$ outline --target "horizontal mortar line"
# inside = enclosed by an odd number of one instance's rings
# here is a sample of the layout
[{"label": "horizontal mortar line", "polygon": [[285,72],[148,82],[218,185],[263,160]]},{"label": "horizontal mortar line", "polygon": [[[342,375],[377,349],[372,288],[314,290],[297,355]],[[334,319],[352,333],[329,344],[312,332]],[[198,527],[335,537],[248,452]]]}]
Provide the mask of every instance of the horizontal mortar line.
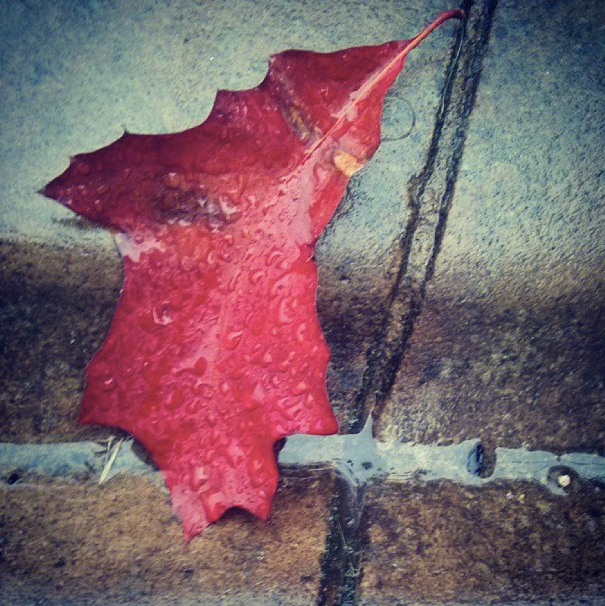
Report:
[{"label": "horizontal mortar line", "polygon": [[354,484],[360,485],[375,477],[403,482],[411,480],[421,481],[450,480],[460,484],[481,486],[498,480],[531,480],[541,484],[558,494],[567,494],[550,472],[553,468],[568,469],[583,479],[605,481],[605,457],[589,453],[572,453],[556,455],[547,451],[500,447],[495,448],[496,464],[490,477],[480,477],[483,450],[479,439],[469,439],[458,444],[448,445],[384,442],[374,440],[371,416],[361,433],[333,436],[329,438],[320,436],[295,435],[290,437],[280,454],[279,461],[281,465],[308,465],[333,464]]},{"label": "horizontal mortar line", "polygon": [[[379,442],[372,437],[372,424],[370,418],[361,433],[355,434],[324,436],[295,435],[290,437],[279,455],[279,464],[286,467],[333,467],[356,487],[375,478],[388,479],[401,482],[447,480],[466,485],[480,486],[499,480],[531,480],[543,485],[558,494],[565,494],[564,486],[567,470],[585,480],[605,481],[605,457],[588,453],[571,453],[558,455],[545,451],[499,447],[495,449],[496,463],[493,473],[488,477],[480,477],[482,449],[479,439],[471,439],[457,444],[445,446],[390,442]],[[140,459],[133,450],[134,440],[128,439],[110,448],[98,442],[88,441],[69,443],[35,444],[0,443],[0,475],[10,484],[19,481],[19,474],[30,473],[53,478],[68,478],[84,474],[103,475],[108,479],[120,474],[133,475],[161,476],[157,469]],[[552,474],[553,467],[559,470],[558,476]]]}]

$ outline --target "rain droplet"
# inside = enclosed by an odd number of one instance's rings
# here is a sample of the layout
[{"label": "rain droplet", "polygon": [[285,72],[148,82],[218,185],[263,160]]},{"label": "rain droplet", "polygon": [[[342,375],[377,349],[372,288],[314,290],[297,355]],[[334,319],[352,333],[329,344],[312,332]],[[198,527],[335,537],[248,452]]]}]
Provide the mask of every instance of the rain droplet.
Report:
[{"label": "rain droplet", "polygon": [[179,173],[173,172],[169,172],[164,176],[163,181],[165,186],[169,188],[176,189],[181,185],[183,181],[182,177]]},{"label": "rain droplet", "polygon": [[192,400],[189,400],[186,406],[186,410],[188,414],[192,415],[196,414],[199,410],[199,400],[195,399],[190,399]]},{"label": "rain droplet", "polygon": [[292,386],[290,390],[290,393],[295,396],[301,395],[306,392],[307,392],[309,388],[308,384],[304,381],[300,381],[300,382]]},{"label": "rain droplet", "polygon": [[209,493],[204,496],[204,503],[208,518],[213,519],[217,519],[222,514],[226,507],[225,502],[225,494],[221,491],[213,493]]},{"label": "rain droplet", "polygon": [[193,490],[196,491],[200,490],[207,482],[209,478],[209,476],[204,468],[205,467],[197,467],[192,471],[190,484]]},{"label": "rain droplet", "polygon": [[214,388],[210,384],[206,383],[199,382],[194,385],[193,389],[195,393],[206,399],[211,399],[214,394]]},{"label": "rain droplet", "polygon": [[298,327],[296,331],[296,339],[301,345],[305,343],[306,340],[307,326],[305,322],[302,322]]},{"label": "rain droplet", "polygon": [[169,410],[176,410],[182,408],[185,403],[186,398],[184,393],[180,390],[176,388],[171,395],[166,405]]},{"label": "rain droplet", "polygon": [[241,446],[237,442],[233,441],[229,445],[226,450],[227,453],[230,458],[231,465],[234,467],[239,467],[245,459],[245,453]]},{"label": "rain droplet", "polygon": [[334,420],[330,419],[323,418],[316,421],[310,425],[309,429],[309,433],[317,434],[320,435],[324,434],[333,433],[337,431],[338,427]]},{"label": "rain droplet", "polygon": [[158,325],[164,326],[169,324],[173,322],[174,320],[170,313],[170,302],[164,301],[153,308],[152,312],[154,323]]},{"label": "rain droplet", "polygon": [[277,366],[280,371],[285,373],[288,369],[292,363],[288,360],[283,360],[277,364]]},{"label": "rain droplet", "polygon": [[230,378],[234,380],[238,380],[245,376],[246,372],[243,366],[237,366],[232,372],[230,376]]},{"label": "rain droplet", "polygon": [[297,405],[289,409],[288,413],[293,420],[299,422],[304,418],[306,410],[303,404],[299,403]]},{"label": "rain droplet", "polygon": [[264,399],[265,393],[260,383],[257,383],[254,390],[252,394],[253,401],[254,401],[256,406],[255,407]]},{"label": "rain droplet", "polygon": [[286,288],[286,286],[283,281],[276,281],[271,288],[270,292],[270,296],[273,297],[284,296]]},{"label": "rain droplet", "polygon": [[282,252],[278,250],[275,250],[271,253],[270,253],[266,260],[266,265],[269,266],[273,265],[279,258],[283,256]]},{"label": "rain droplet", "polygon": [[200,357],[195,363],[192,370],[196,374],[201,377],[205,374],[208,365],[206,359],[202,357]]},{"label": "rain droplet", "polygon": [[224,345],[229,349],[234,350],[238,345],[241,340],[243,334],[243,330],[232,331],[227,334],[224,340]]},{"label": "rain droplet", "polygon": [[91,171],[91,165],[87,162],[80,162],[77,166],[77,172],[83,175],[88,175]]},{"label": "rain droplet", "polygon": [[277,319],[278,323],[283,324],[288,324],[292,322],[294,318],[293,312],[289,308],[288,301],[286,298],[282,298],[278,304],[277,315]]},{"label": "rain droplet", "polygon": [[[260,343],[256,343],[252,349],[252,352],[255,356],[260,353],[260,352],[262,348],[262,344]],[[250,314],[250,315],[246,320],[247,323],[252,323],[253,318],[251,318],[252,314]]]},{"label": "rain droplet", "polygon": [[265,271],[261,270],[259,270],[250,274],[249,278],[251,283],[255,286],[261,279],[265,274]]},{"label": "rain droplet", "polygon": [[102,383],[102,387],[103,391],[108,392],[113,390],[117,385],[117,384],[113,375],[106,375],[104,378]]},{"label": "rain droplet", "polygon": [[259,457],[254,457],[250,459],[249,468],[250,475],[257,477],[259,473],[263,470],[264,466],[264,461]]}]

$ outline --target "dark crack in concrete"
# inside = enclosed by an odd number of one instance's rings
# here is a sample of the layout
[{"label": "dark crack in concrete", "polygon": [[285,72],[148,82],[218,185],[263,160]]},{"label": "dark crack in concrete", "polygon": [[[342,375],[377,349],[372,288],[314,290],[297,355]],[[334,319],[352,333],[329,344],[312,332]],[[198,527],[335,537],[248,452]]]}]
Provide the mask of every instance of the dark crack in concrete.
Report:
[{"label": "dark crack in concrete", "polygon": [[386,322],[374,345],[364,380],[358,399],[364,402],[364,412],[366,416],[372,412],[379,418],[393,383],[416,319],[421,312],[427,282],[431,276],[445,226],[463,150],[468,119],[472,110],[481,72],[481,64],[487,48],[495,2],[476,3],[468,2],[463,6],[468,16],[454,43],[427,161],[423,171],[409,182],[410,212],[407,227],[400,241],[400,264],[392,291]]}]

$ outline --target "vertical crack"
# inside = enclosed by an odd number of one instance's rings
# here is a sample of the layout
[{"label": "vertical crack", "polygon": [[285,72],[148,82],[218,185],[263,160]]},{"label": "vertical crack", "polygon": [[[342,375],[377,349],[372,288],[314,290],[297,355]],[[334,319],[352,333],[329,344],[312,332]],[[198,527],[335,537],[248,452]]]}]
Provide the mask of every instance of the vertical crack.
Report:
[{"label": "vertical crack", "polygon": [[[381,414],[393,385],[416,320],[422,311],[427,282],[432,277],[445,230],[465,143],[469,117],[473,109],[484,57],[486,53],[497,0],[465,0],[463,6],[467,16],[457,35],[447,70],[447,76],[425,167],[409,184],[410,218],[399,245],[400,267],[391,293],[387,317],[375,340],[375,344],[368,356],[368,364],[355,405],[355,409],[363,411],[353,431],[360,431],[371,412],[377,419]],[[362,556],[367,539],[362,520],[364,490],[341,479],[333,499],[330,524],[322,568],[322,582],[317,606],[355,606],[358,602],[358,590],[361,580]]]},{"label": "vertical crack", "polygon": [[466,0],[463,7],[468,16],[458,33],[448,65],[446,81],[425,166],[409,183],[410,219],[399,246],[401,262],[391,295],[387,316],[368,358],[368,364],[361,388],[356,399],[356,407],[364,411],[358,425],[363,426],[369,413],[373,413],[376,419],[381,415],[392,387],[417,318],[422,310],[427,283],[433,275],[436,259],[441,245],[465,143],[469,117],[474,104],[483,61],[487,49],[490,31],[497,0],[478,2]]},{"label": "vertical crack", "polygon": [[353,484],[345,477],[337,474],[335,491],[332,499],[331,506],[329,527],[322,564],[322,581],[316,606],[354,606],[356,602],[356,593],[360,571],[361,538],[359,532],[360,520],[363,509],[363,502],[364,488]]}]

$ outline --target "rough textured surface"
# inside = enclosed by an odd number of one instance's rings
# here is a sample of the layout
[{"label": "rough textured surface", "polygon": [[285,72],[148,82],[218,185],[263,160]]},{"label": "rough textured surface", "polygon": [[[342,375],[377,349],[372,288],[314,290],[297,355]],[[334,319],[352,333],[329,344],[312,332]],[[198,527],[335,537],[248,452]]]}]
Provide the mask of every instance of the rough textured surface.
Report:
[{"label": "rough textured surface", "polygon": [[487,448],[498,446],[605,452],[605,317],[603,303],[605,292],[605,194],[602,169],[605,135],[602,64],[605,57],[603,44],[603,3],[560,3],[550,6],[537,2],[518,4],[502,3],[498,8],[477,99],[470,120],[465,152],[432,277],[428,281],[421,315],[414,326],[393,391],[378,426],[379,436],[426,442],[481,438]]},{"label": "rough textured surface", "polygon": [[[499,0],[491,33],[485,30],[493,1],[474,1],[468,40],[458,63],[481,54],[480,32],[490,41],[486,62],[475,61],[452,82],[455,101],[468,101],[466,84],[481,76],[468,130],[448,100],[444,102],[445,120],[437,120],[454,26],[408,57],[406,81],[397,82],[387,126],[396,134],[353,180],[318,249],[320,318],[333,354],[328,383],[343,428],[354,426],[369,402],[358,400],[367,361],[393,299],[413,306],[394,311],[409,324],[393,322],[392,344],[404,354],[394,394],[377,426],[382,438],[453,441],[472,436],[492,445],[603,451],[603,171],[603,70],[605,5],[601,0],[521,3]],[[216,87],[253,87],[265,72],[267,55],[291,46],[326,50],[408,36],[452,3],[435,2],[240,2],[94,2],[80,3],[29,1],[0,4],[3,119],[0,124],[1,234],[17,241],[3,262],[2,281],[18,277],[3,295],[10,305],[4,340],[2,385],[8,385],[0,414],[2,440],[80,439],[82,428],[67,430],[78,411],[84,362],[103,336],[119,282],[119,261],[108,237],[86,229],[34,192],[65,168],[70,152],[98,148],[120,136],[124,127],[133,132],[168,132],[198,123],[210,108]],[[468,488],[389,484],[369,490],[363,526],[357,528],[362,502],[358,495],[334,496],[329,527],[303,522],[280,546],[326,544],[321,592],[326,606],[356,601],[368,606],[439,603],[436,587],[468,596],[467,604],[549,604],[602,606],[603,600],[603,494],[582,490],[562,499],[526,483]],[[68,546],[75,554],[91,535],[101,536],[76,582],[29,552],[28,567],[21,568],[21,587],[43,566],[65,596],[82,587],[89,574],[100,579],[98,557],[117,579],[131,578],[137,603],[150,603],[154,585],[164,591],[173,577],[188,597],[186,573],[171,564],[184,558],[177,520],[169,514],[166,493],[156,492],[143,509],[160,508],[176,545],[147,544],[142,554],[122,529],[121,514],[130,509],[123,498],[110,517],[99,514],[103,527],[81,523],[57,538],[39,514],[19,520],[15,507],[0,536],[29,537],[42,554]],[[235,513],[215,550],[216,584],[201,582],[217,603],[236,602],[244,569],[259,570],[254,550],[228,536],[256,532],[258,521]],[[299,590],[297,557],[272,577],[267,567],[263,597],[286,586]],[[139,557],[115,568],[104,547],[117,539]],[[76,304],[96,268],[110,268],[102,291]],[[82,510],[66,499],[54,518],[61,529]],[[452,147],[467,136],[460,175],[451,174]],[[51,298],[66,263],[67,287],[56,300]],[[47,237],[74,252],[33,247]],[[71,323],[80,337],[83,350],[72,353]],[[434,127],[442,124],[445,135],[429,147]],[[222,561],[238,561],[239,567],[231,579]],[[432,171],[435,175],[419,198],[420,182]],[[302,598],[316,606],[318,593],[310,589]],[[319,496],[314,490],[293,497],[296,502]],[[145,488],[128,478],[124,492]],[[203,548],[191,568],[197,571],[204,560]],[[182,603],[167,589],[165,603]],[[433,280],[426,281],[426,272],[436,260]],[[43,547],[49,535],[59,546]],[[13,504],[31,512],[27,501]],[[408,227],[419,234],[412,244]],[[252,603],[242,591],[240,603]],[[410,561],[416,574],[406,576]]]},{"label": "rough textured surface", "polygon": [[95,250],[85,251],[33,243],[2,241],[0,245],[0,382],[0,441],[61,441],[80,438],[101,439],[115,432],[106,428],[76,426],[84,385],[84,368],[104,340],[117,300],[122,279],[122,272],[119,261]]},{"label": "rough textured surface", "polygon": [[292,472],[283,475],[270,521],[263,522],[244,512],[234,510],[195,541],[184,547],[179,521],[170,509],[167,490],[144,479],[116,479],[104,485],[62,481],[18,484],[0,487],[0,560],[0,601],[7,606],[37,603],[46,605],[113,606],[132,604],[192,604],[242,606],[253,603],[262,606],[282,604],[306,606],[317,603],[322,561],[334,476],[327,472]]},{"label": "rough textured surface", "polygon": [[369,488],[365,496],[364,529],[366,543],[362,557],[359,604],[365,606],[433,604],[580,604],[600,604],[605,592],[605,485],[576,483],[568,496],[557,496],[529,483],[501,483],[480,488],[464,487],[449,483],[435,482],[426,484],[378,484]]},{"label": "rough textured surface", "polygon": [[[437,442],[444,443],[479,437],[488,449],[501,446],[551,450],[559,453],[573,451],[605,452],[605,409],[603,405],[603,295],[605,291],[601,275],[579,269],[576,273],[541,274],[540,282],[544,289],[538,294],[528,295],[529,286],[515,284],[517,276],[491,282],[489,296],[461,290],[469,276],[439,274],[429,286],[423,314],[417,324],[387,412],[380,422],[382,436],[397,434],[402,441]],[[564,286],[555,284],[558,280],[567,281]]]}]

